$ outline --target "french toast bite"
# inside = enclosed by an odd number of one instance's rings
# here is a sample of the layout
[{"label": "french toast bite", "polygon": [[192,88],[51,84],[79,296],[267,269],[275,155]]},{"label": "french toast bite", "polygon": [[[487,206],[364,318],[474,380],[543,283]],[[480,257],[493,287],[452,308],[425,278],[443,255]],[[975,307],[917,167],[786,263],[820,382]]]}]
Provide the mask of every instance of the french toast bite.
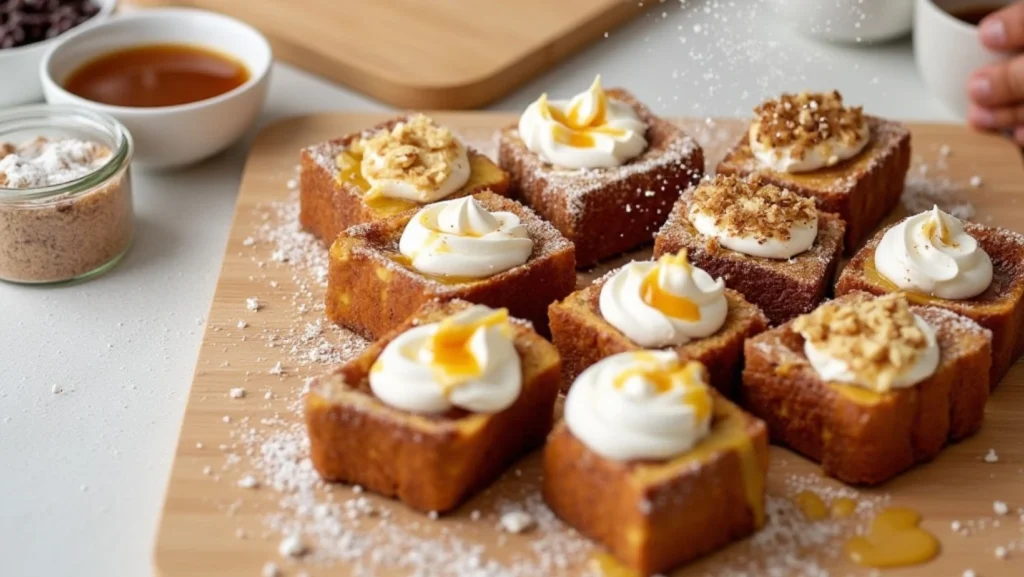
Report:
[{"label": "french toast bite", "polygon": [[711,385],[724,395],[731,397],[739,383],[744,340],[765,330],[768,320],[758,307],[747,301],[740,293],[726,288],[721,278],[715,280],[704,271],[689,262],[685,249],[678,254],[662,256],[658,261],[632,262],[595,281],[592,285],[550,305],[548,313],[552,340],[563,359],[563,385],[568,386],[584,370],[602,359],[618,353],[656,348],[675,352],[681,360],[699,360],[708,370]]},{"label": "french toast bite", "polygon": [[667,221],[656,236],[654,252],[656,257],[687,250],[691,261],[712,275],[722,277],[728,287],[737,291],[762,310],[772,324],[778,324],[810,311],[829,295],[833,278],[842,254],[845,226],[840,217],[817,209],[812,201],[758,178],[744,179],[733,176],[717,176],[685,191],[674,207]]},{"label": "french toast bite", "polygon": [[1024,352],[1024,236],[1007,230],[961,221],[936,208],[907,218],[877,233],[850,261],[843,270],[836,287],[837,296],[858,290],[880,295],[899,291],[916,304],[943,308],[972,319],[992,332],[992,361],[990,383],[994,388]]},{"label": "french toast bite", "polygon": [[532,211],[514,201],[485,191],[472,196],[435,203],[420,210],[349,228],[341,234],[331,247],[325,311],[329,319],[367,338],[379,338],[400,324],[423,304],[434,299],[459,299],[494,307],[507,307],[512,315],[532,321],[539,332],[547,334],[547,305],[573,292],[576,280],[573,245]]},{"label": "french toast bite", "polygon": [[301,151],[299,184],[300,196],[300,224],[329,246],[347,227],[414,211],[429,203],[462,197],[486,190],[505,196],[509,191],[509,176],[484,155],[465,145],[449,130],[422,114],[410,114],[393,119],[361,132],[311,146]]},{"label": "french toast bite", "polygon": [[625,566],[641,575],[663,573],[747,536],[764,526],[765,479],[768,466],[768,439],[764,423],[740,410],[708,385],[706,371],[698,361],[681,361],[672,351],[634,351],[607,357],[583,372],[570,389],[565,404],[565,419],[552,431],[544,451],[543,496],[550,508],[573,528],[602,545]]},{"label": "french toast bite", "polygon": [[901,293],[877,297],[864,292],[852,292],[824,304],[812,312],[746,341],[741,404],[766,422],[772,439],[822,464],[824,473],[850,484],[879,484],[938,454],[945,445],[971,435],[980,428],[989,391],[989,372],[991,360],[991,333],[973,321],[945,309],[931,306],[912,306]]},{"label": "french toast bite", "polygon": [[557,351],[524,322],[509,319],[507,312],[457,300],[429,302],[392,332],[370,346],[362,355],[312,383],[305,400],[305,415],[314,467],[325,480],[356,484],[424,512],[447,512],[493,481],[512,462],[543,443],[552,426],[554,405],[560,385],[560,363]]},{"label": "french toast bite", "polygon": [[717,174],[746,177],[756,175],[768,182],[814,200],[821,211],[839,215],[846,224],[844,245],[848,254],[852,254],[899,202],[910,161],[910,131],[900,123],[864,114],[860,107],[846,107],[839,92],[783,94],[780,98],[764,102],[755,109],[755,116],[748,131],[717,166]]},{"label": "french toast bite", "polygon": [[578,267],[588,267],[602,260],[649,243],[653,234],[665,220],[672,205],[684,189],[702,177],[704,164],[703,152],[696,142],[675,125],[656,116],[627,91],[619,89],[602,90],[598,77],[590,89],[569,100],[550,100],[544,95],[524,112],[518,124],[501,130],[499,144],[499,163],[510,174],[512,185],[522,199],[574,243]]}]

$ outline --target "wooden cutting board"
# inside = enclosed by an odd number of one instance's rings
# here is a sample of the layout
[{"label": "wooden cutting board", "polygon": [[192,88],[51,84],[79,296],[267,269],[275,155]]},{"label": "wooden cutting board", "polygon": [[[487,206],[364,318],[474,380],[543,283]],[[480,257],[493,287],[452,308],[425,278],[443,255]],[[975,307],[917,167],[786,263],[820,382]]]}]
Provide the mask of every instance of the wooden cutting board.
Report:
[{"label": "wooden cutting board", "polygon": [[[411,575],[456,575],[519,576],[584,574],[595,554],[593,546],[561,525],[541,504],[537,490],[540,473],[537,455],[528,456],[493,486],[453,514],[435,521],[386,499],[356,493],[349,487],[319,485],[305,456],[299,408],[304,380],[359,349],[363,343],[321,321],[324,250],[299,231],[294,221],[297,203],[289,190],[300,147],[376,124],[382,116],[327,114],[288,119],[267,128],[254,143],[244,176],[223,267],[210,313],[175,458],[155,552],[158,573],[168,577],[256,577],[267,562],[277,563],[286,575]],[[842,541],[871,517],[868,513],[888,504],[913,507],[924,515],[924,525],[942,541],[943,554],[927,565],[888,572],[895,576],[960,576],[969,567],[982,577],[1024,575],[1024,456],[1024,363],[1018,363],[993,395],[981,433],[944,451],[937,459],[875,489],[853,491],[818,474],[818,467],[786,450],[773,446],[769,485],[771,523],[763,532],[673,574],[684,577],[762,575],[774,567],[787,577],[806,575],[861,576],[871,572],[847,563],[840,552]],[[917,203],[928,192],[947,209],[965,211],[972,205],[980,222],[1024,230],[1024,172],[1018,150],[1001,139],[946,125],[912,125],[915,165],[908,180]],[[796,490],[807,488],[829,498],[838,494],[855,495],[864,513],[853,520],[809,522],[792,505]],[[436,115],[483,152],[493,152],[494,129],[512,120],[509,116],[478,113]],[[742,122],[682,120],[683,127],[701,141],[713,163],[742,130]],[[539,525],[527,534],[507,535],[498,528],[501,512],[522,507],[535,517]],[[284,534],[298,533],[311,550],[299,562],[283,558],[277,553]],[[1007,502],[1010,513],[1002,517],[993,513],[995,500]],[[985,463],[982,457],[993,448],[999,462]],[[581,285],[611,265],[580,276]],[[1000,545],[1008,550],[1008,559],[997,559],[994,552]],[[231,398],[234,387],[244,387],[245,398]],[[257,298],[258,312],[246,309],[249,298]],[[258,487],[240,488],[249,474]],[[979,188],[968,185],[972,176],[982,177]],[[955,521],[968,536],[952,531]],[[630,256],[645,259],[648,248]]]},{"label": "wooden cutting board", "polygon": [[250,0],[130,0],[140,6],[189,6],[224,13],[253,25],[269,38],[277,58],[396,106],[408,108],[463,109],[479,107],[510,92],[519,85],[657,2],[614,0]]}]

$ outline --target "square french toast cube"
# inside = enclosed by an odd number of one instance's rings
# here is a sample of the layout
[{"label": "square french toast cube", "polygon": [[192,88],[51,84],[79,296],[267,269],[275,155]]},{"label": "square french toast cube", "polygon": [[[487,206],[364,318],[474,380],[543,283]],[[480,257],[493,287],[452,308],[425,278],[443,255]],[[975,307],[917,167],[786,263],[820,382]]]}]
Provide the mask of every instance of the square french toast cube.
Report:
[{"label": "square french toast cube", "polygon": [[519,135],[517,125],[501,130],[499,145],[499,163],[510,174],[513,187],[524,201],[552,224],[576,246],[577,267],[588,267],[602,260],[649,243],[681,192],[702,177],[704,172],[703,152],[697,143],[677,126],[656,116],[630,93],[621,89],[607,90],[609,98],[628,103],[648,127],[646,135],[648,147],[641,155],[620,167],[595,169],[565,169],[549,165],[526,147]]},{"label": "square french toast cube", "polygon": [[852,254],[899,202],[910,162],[910,132],[904,125],[877,117],[864,115],[870,131],[870,140],[863,151],[847,161],[814,171],[801,173],[778,172],[762,165],[752,152],[747,133],[727,154],[717,167],[717,174],[747,177],[756,175],[766,181],[815,200],[820,211],[838,214],[846,224],[844,245],[848,254]]},{"label": "square french toast cube", "polygon": [[378,338],[402,323],[419,307],[430,300],[459,298],[482,305],[508,308],[513,316],[531,321],[541,334],[547,334],[547,305],[569,294],[575,287],[576,277],[573,245],[532,211],[516,202],[489,192],[484,192],[473,196],[486,210],[510,212],[518,216],[534,242],[532,253],[524,264],[486,278],[475,279],[429,275],[413,269],[398,249],[399,239],[414,213],[407,213],[350,228],[342,233],[331,247],[326,304],[326,313],[329,319],[367,338]]},{"label": "square french toast cube", "polygon": [[[385,122],[364,131],[307,147],[301,151],[299,180],[300,208],[299,220],[302,226],[328,245],[345,229],[354,225],[381,220],[395,215],[417,210],[424,205],[412,201],[382,197],[368,200],[364,197],[370,186],[362,176],[357,164],[350,168],[341,168],[338,158],[343,153],[351,153],[350,146],[356,140],[369,137],[383,129],[392,129],[397,123],[409,121],[409,114]],[[471,171],[469,179],[461,188],[440,200],[449,200],[487,190],[500,195],[509,195],[509,176],[491,160],[470,147],[466,146]]]},{"label": "square french toast cube", "polygon": [[[903,290],[908,299],[917,304],[944,308],[973,320],[992,332],[992,360],[990,384],[994,388],[1024,352],[1024,235],[998,228],[963,222],[965,232],[976,239],[983,250],[990,256],[993,266],[993,278],[989,287],[978,296],[962,300],[948,300]],[[856,290],[880,295],[901,290],[879,274],[874,265],[875,252],[889,226],[876,234],[845,266],[836,285],[836,295],[842,295]]]},{"label": "square french toast cube", "polygon": [[681,197],[674,207],[667,221],[656,236],[654,252],[655,258],[686,249],[692,263],[715,277],[722,276],[727,286],[741,293],[763,311],[773,325],[782,323],[798,315],[811,311],[830,294],[832,282],[842,255],[845,223],[834,214],[818,211],[818,235],[811,249],[787,260],[746,255],[723,247],[714,239],[701,235],[689,221],[690,204],[693,200],[693,189],[688,189]]},{"label": "square french toast cube", "polygon": [[575,436],[563,422],[556,425],[544,450],[543,496],[546,502],[557,515],[581,533],[600,544],[627,567],[641,575],[662,573],[756,532],[764,523],[764,488],[768,465],[768,437],[765,424],[716,394],[711,432],[687,453],[666,461],[618,461],[607,459],[594,452]]},{"label": "square french toast cube", "polygon": [[369,371],[386,346],[397,336],[413,326],[439,321],[470,306],[466,301],[431,301],[391,333],[370,346],[362,355],[312,383],[305,400],[305,415],[314,467],[326,481],[357,484],[373,492],[396,498],[412,508],[426,512],[447,512],[496,479],[510,463],[543,444],[552,427],[554,405],[560,385],[560,360],[555,348],[522,322],[513,321],[514,345],[521,361],[522,389],[514,403],[503,411],[488,414],[468,412],[457,408],[441,414],[414,414],[387,405],[375,396],[369,386]]},{"label": "square french toast cube", "polygon": [[[803,336],[794,330],[792,321],[747,340],[740,397],[742,405],[767,423],[772,441],[784,445],[821,464],[824,473],[850,484],[879,484],[918,464],[934,458],[946,444],[968,437],[980,428],[989,394],[989,371],[991,360],[991,333],[973,321],[942,308],[913,306],[911,310],[935,329],[941,359],[933,375],[912,386],[879,393],[862,387],[823,380],[807,360]],[[853,292],[836,299],[836,303],[861,302],[875,297],[863,292]]]},{"label": "square french toast cube", "polygon": [[[608,279],[607,274],[584,289],[574,292],[563,300],[551,304],[548,311],[551,339],[562,357],[563,385],[567,388],[584,369],[613,354],[644,349],[604,319],[600,311],[600,293]],[[722,327],[709,337],[694,340],[672,348],[682,360],[700,361],[708,370],[711,385],[726,396],[732,396],[739,383],[744,340],[766,330],[768,320],[758,307],[750,303],[738,292],[727,289],[728,314]]]}]

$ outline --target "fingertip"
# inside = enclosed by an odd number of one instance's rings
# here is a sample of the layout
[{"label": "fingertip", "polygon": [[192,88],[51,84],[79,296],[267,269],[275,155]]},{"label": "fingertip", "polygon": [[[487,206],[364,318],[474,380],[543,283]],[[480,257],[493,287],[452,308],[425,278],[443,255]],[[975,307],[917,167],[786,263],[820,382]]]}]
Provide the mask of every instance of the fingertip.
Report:
[{"label": "fingertip", "polygon": [[1000,49],[1006,47],[1007,39],[1006,27],[1001,18],[997,14],[989,16],[982,20],[979,26],[979,35],[983,44],[994,49]]},{"label": "fingertip", "polygon": [[1014,132],[1014,138],[1019,145],[1024,146],[1024,126],[1018,126]]},{"label": "fingertip", "polygon": [[995,119],[994,115],[991,111],[972,104],[968,111],[967,118],[968,123],[975,128],[984,129],[990,129],[994,127]]}]

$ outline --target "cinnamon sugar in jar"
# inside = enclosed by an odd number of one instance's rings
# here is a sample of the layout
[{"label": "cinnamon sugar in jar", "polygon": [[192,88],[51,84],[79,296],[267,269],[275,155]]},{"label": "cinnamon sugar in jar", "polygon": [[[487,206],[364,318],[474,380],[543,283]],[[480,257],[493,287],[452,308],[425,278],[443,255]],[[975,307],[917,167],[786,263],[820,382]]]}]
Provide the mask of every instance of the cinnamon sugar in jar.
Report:
[{"label": "cinnamon sugar in jar", "polygon": [[133,233],[132,191],[129,168],[133,152],[132,138],[122,125],[107,115],[66,106],[31,106],[0,113],[0,280],[21,283],[52,283],[90,278],[110,269],[123,257],[131,244]]}]

